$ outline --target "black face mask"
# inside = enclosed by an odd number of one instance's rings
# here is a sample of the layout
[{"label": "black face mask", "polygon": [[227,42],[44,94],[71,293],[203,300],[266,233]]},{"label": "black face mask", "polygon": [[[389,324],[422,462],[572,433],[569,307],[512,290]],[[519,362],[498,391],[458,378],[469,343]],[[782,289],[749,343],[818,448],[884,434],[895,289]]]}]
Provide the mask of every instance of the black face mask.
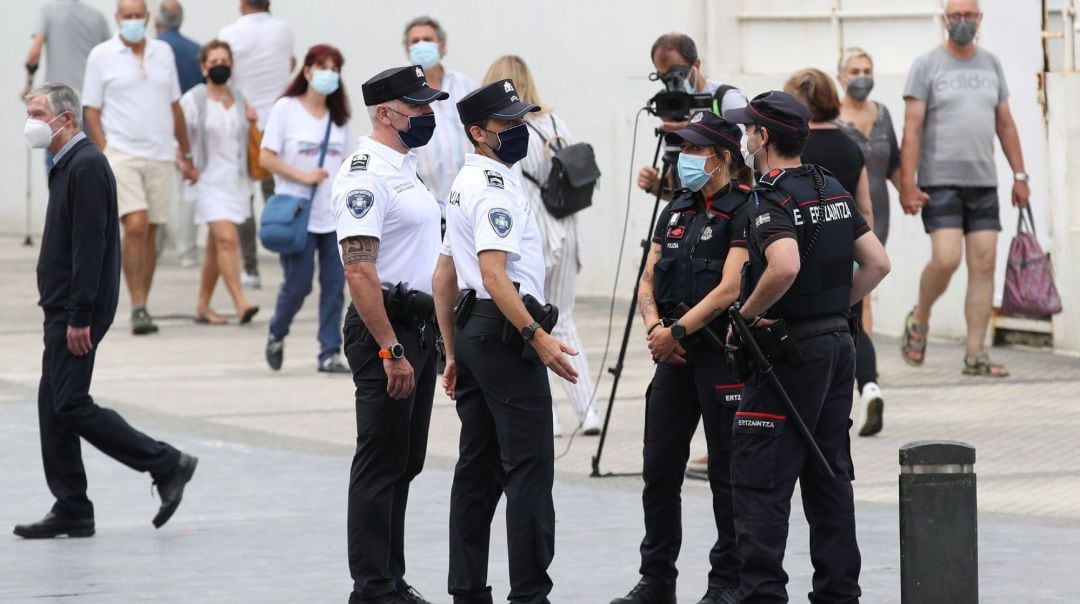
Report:
[{"label": "black face mask", "polygon": [[228,65],[216,65],[208,69],[208,78],[214,83],[220,85],[225,84],[229,79],[231,75],[231,67]]}]

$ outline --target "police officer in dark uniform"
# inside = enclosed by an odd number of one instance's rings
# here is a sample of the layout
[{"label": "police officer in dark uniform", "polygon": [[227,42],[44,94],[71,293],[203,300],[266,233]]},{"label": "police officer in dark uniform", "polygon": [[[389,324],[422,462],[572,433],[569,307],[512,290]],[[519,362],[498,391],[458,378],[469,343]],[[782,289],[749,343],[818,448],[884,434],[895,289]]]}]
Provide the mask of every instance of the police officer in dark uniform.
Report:
[{"label": "police officer in dark uniform", "polygon": [[748,185],[751,177],[740,150],[742,129],[711,112],[695,113],[686,128],[666,135],[667,143],[682,145],[677,167],[683,187],[660,215],[639,290],[639,306],[657,371],[647,393],[643,475],[644,479],[643,503],[646,533],[641,545],[641,580],[627,596],[613,600],[611,604],[673,604],[676,600],[676,562],[682,542],[681,491],[691,441],[700,418],[703,422],[708,446],[708,471],[718,538],[710,553],[711,569],[706,593],[698,604],[733,603],[738,580],[730,475],[731,427],[743,385],[732,378],[724,359],[720,339],[726,330],[725,310],[738,298],[741,270],[747,259],[745,235]]},{"label": "police officer in dark uniform", "polygon": [[444,388],[454,400],[461,423],[459,456],[451,489],[449,587],[455,603],[492,604],[491,588],[486,581],[491,520],[501,495],[505,493],[511,603],[545,604],[553,584],[546,571],[554,555],[555,516],[551,490],[554,473],[553,427],[550,390],[545,365],[562,378],[576,382],[576,375],[566,355],[577,353],[550,335],[558,310],[543,303],[545,260],[535,213],[512,166],[527,155],[529,131],[521,116],[539,107],[521,102],[513,82],[507,78],[469,93],[457,105],[460,118],[474,148],[452,185],[447,206],[447,231],[435,275],[436,310],[447,353]]},{"label": "police officer in dark uniform", "polygon": [[[754,331],[754,336],[773,363],[776,374],[836,475],[831,480],[808,454],[808,447],[789,419],[777,391],[756,372],[747,380],[733,427],[732,477],[738,554],[741,560],[739,601],[747,603],[788,602],[783,564],[791,500],[796,480],[800,481],[804,511],[810,527],[810,547],[814,570],[811,603],[854,603],[861,594],[858,582],[861,560],[856,540],[852,486],[853,471],[848,434],[853,389],[854,347],[848,323],[849,307],[869,293],[889,271],[889,261],[881,245],[855,207],[851,194],[821,167],[801,164],[800,156],[809,133],[807,107],[791,96],[774,90],[755,97],[746,108],[724,112],[729,121],[747,124],[747,146],[762,176],[750,194],[748,238],[750,258],[740,313]],[[853,260],[860,264],[852,274]]]},{"label": "police officer in dark uniform", "polygon": [[344,162],[333,183],[332,199],[343,264],[352,299],[344,323],[345,351],[354,379],[357,437],[349,484],[348,511],[348,558],[353,587],[349,602],[372,604],[422,604],[426,602],[405,580],[404,524],[410,484],[423,468],[436,379],[432,279],[440,248],[440,209],[434,197],[417,175],[418,158],[413,149],[428,143],[436,125],[431,103],[446,99],[449,94],[429,87],[420,65],[385,70],[363,83],[363,96],[371,117],[373,133],[359,139],[358,149]]}]

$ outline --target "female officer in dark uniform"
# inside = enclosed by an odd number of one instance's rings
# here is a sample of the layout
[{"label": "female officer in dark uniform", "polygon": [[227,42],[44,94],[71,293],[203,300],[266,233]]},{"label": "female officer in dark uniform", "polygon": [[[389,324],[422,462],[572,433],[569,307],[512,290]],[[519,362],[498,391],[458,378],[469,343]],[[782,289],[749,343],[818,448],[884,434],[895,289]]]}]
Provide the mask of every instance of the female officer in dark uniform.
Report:
[{"label": "female officer in dark uniform", "polygon": [[730,376],[718,341],[707,334],[724,335],[723,313],[739,294],[740,270],[748,258],[744,233],[750,170],[746,168],[740,149],[741,129],[708,111],[694,115],[686,129],[667,134],[667,142],[682,144],[677,168],[682,187],[658,219],[651,250],[640,284],[639,305],[656,371],[647,395],[644,447],[644,483],[643,499],[646,533],[641,545],[641,580],[627,596],[613,600],[612,604],[666,604],[676,602],[676,561],[681,545],[681,489],[692,437],[701,417],[704,422],[709,458],[708,471],[718,538],[711,551],[708,590],[698,604],[734,603],[734,590],[738,585],[738,561],[736,557],[729,468],[733,415],[741,397],[741,385]]}]

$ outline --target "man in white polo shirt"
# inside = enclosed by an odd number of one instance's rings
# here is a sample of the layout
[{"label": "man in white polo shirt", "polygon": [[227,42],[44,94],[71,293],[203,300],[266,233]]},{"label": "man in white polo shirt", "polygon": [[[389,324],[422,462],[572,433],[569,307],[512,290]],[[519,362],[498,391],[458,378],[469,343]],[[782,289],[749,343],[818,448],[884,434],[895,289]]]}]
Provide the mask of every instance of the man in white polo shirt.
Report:
[{"label": "man in white polo shirt", "polygon": [[[289,77],[296,64],[292,27],[286,22],[273,17],[269,12],[270,0],[240,0],[241,18],[221,29],[218,38],[231,46],[233,59],[231,84],[238,88],[257,115],[259,131],[264,130],[272,106],[289,83]],[[239,229],[243,268],[242,281],[247,286],[256,288],[260,287],[257,259],[256,225],[253,212]],[[270,177],[260,181],[264,200],[274,195],[274,178]]]},{"label": "man in white polo shirt", "polygon": [[130,294],[132,309],[132,332],[137,335],[153,333],[159,330],[145,308],[156,263],[155,239],[157,227],[166,222],[173,186],[173,163],[178,164],[184,178],[194,183],[199,173],[192,162],[184,117],[179,105],[180,89],[173,52],[166,43],[145,38],[149,12],[144,0],[120,0],[116,15],[120,34],[94,48],[88,56],[83,91],[86,129],[93,142],[106,154],[116,178],[119,212],[124,229],[123,246],[123,270]]}]

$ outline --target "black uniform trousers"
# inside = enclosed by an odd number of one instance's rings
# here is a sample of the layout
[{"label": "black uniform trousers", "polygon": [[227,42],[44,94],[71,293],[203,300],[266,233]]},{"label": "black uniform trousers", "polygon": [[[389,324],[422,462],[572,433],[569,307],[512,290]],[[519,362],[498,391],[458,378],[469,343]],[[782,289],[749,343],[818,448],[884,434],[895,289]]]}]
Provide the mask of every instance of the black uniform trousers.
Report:
[{"label": "black uniform trousers", "polygon": [[741,562],[739,601],[747,604],[788,602],[786,586],[788,578],[782,567],[789,525],[790,503],[796,479],[800,482],[803,505],[809,527],[811,560],[814,568],[813,589],[808,598],[814,604],[857,602],[861,593],[858,583],[861,559],[856,540],[849,433],[854,367],[854,346],[849,333],[828,333],[798,342],[806,363],[797,367],[783,360],[774,359],[774,370],[836,475],[833,481],[822,473],[794,425],[790,425],[784,406],[770,384],[757,374],[747,380],[733,429],[733,452],[732,475],[738,552]]},{"label": "black uniform trousers", "polygon": [[357,439],[349,481],[347,526],[349,567],[354,583],[351,601],[361,601],[401,590],[405,587],[404,526],[410,483],[421,471],[424,465],[436,378],[435,365],[434,326],[428,321],[422,330],[416,326],[395,323],[393,327],[398,340],[405,348],[405,357],[414,369],[415,388],[406,399],[391,399],[386,391],[387,381],[382,359],[377,355],[381,347],[359,320],[351,304],[344,328],[344,351],[354,379]]},{"label": "black uniform trousers", "polygon": [[692,438],[700,418],[703,422],[708,452],[708,475],[713,498],[713,510],[717,533],[717,539],[709,554],[711,569],[709,575],[709,586],[737,587],[738,581],[738,559],[736,555],[730,474],[732,420],[741,396],[742,385],[732,378],[720,351],[702,341],[687,344],[687,365],[658,364],[647,395],[645,428],[643,477],[645,485],[642,495],[646,533],[640,548],[642,561],[640,571],[644,579],[654,584],[674,588],[678,572],[675,565],[682,543],[681,491]]},{"label": "black uniform trousers", "polygon": [[48,486],[56,500],[52,510],[58,516],[69,518],[93,518],[93,506],[87,495],[87,480],[82,459],[80,437],[111,457],[137,471],[150,473],[155,480],[164,480],[174,471],[179,460],[179,452],[168,444],[157,441],[134,429],[116,412],[96,405],[89,393],[97,348],[108,330],[108,326],[91,326],[93,349],[87,355],[80,357],[72,355],[67,346],[67,312],[47,313],[44,325],[44,351],[38,395],[38,413],[43,466]]},{"label": "black uniform trousers", "polygon": [[547,572],[554,555],[555,516],[552,496],[554,452],[550,389],[546,366],[521,359],[521,342],[502,344],[504,320],[472,316],[457,332],[454,341],[457,366],[456,408],[461,422],[459,459],[455,468],[450,505],[450,551],[448,588],[456,604],[491,604],[493,600],[487,578],[491,522],[501,495],[506,493],[506,522],[509,559],[510,603],[545,604],[553,584]]}]

